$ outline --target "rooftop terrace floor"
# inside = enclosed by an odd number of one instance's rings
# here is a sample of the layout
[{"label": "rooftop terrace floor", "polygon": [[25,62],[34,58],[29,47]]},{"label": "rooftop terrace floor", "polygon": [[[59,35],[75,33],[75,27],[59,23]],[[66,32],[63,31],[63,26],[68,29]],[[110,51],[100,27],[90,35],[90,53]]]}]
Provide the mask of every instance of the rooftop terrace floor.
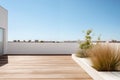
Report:
[{"label": "rooftop terrace floor", "polygon": [[[93,80],[81,67],[72,60],[71,55],[8,55],[8,63],[4,65],[0,66],[0,80]],[[7,59],[3,58],[2,60],[3,62]]]}]

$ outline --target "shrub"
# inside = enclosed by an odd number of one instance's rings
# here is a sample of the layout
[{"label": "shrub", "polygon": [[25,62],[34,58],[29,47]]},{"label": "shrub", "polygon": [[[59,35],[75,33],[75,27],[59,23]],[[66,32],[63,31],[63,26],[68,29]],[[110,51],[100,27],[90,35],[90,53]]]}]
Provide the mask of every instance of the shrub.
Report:
[{"label": "shrub", "polygon": [[31,42],[31,40],[28,40],[28,42]]},{"label": "shrub", "polygon": [[84,50],[78,50],[76,54],[77,57],[81,57],[82,58],[86,57]]},{"label": "shrub", "polygon": [[83,50],[79,49],[76,54],[77,57],[84,58],[90,56],[86,53],[90,50]]},{"label": "shrub", "polygon": [[20,40],[17,41],[20,42]]},{"label": "shrub", "polygon": [[26,42],[24,39],[23,42]]},{"label": "shrub", "polygon": [[111,40],[111,43],[116,43],[118,41],[116,40]]},{"label": "shrub", "polygon": [[85,41],[84,42],[80,44],[80,48],[83,49],[88,49],[92,47],[91,36],[90,35],[92,32],[92,30],[87,30],[86,32]]},{"label": "shrub", "polygon": [[35,42],[39,42],[39,40],[35,40]]},{"label": "shrub", "polygon": [[41,40],[40,43],[44,43],[45,42]]},{"label": "shrub", "polygon": [[108,44],[101,44],[94,46],[89,52],[91,55],[91,60],[93,64],[93,67],[99,71],[114,71],[118,70],[118,68],[120,65],[120,50],[116,47],[115,46],[113,47]]},{"label": "shrub", "polygon": [[13,40],[13,42],[18,42],[15,40]]},{"label": "shrub", "polygon": [[76,56],[84,58],[82,57],[88,57],[87,52],[87,50],[91,48],[92,47],[92,43],[90,34],[92,33],[92,30],[87,30],[86,33],[85,37],[85,41],[81,43],[80,42],[80,47],[79,45],[80,49],[76,54]]}]

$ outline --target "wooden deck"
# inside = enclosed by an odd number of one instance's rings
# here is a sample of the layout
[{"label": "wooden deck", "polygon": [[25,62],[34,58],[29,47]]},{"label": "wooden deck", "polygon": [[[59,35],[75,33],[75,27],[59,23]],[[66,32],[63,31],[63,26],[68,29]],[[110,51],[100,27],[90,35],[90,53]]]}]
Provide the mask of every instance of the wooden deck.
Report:
[{"label": "wooden deck", "polygon": [[[49,56],[45,55],[9,55],[8,58],[8,64],[0,66],[0,80],[92,80],[92,78],[77,64],[73,61],[70,55],[54,55],[50,56],[49,54]],[[4,62],[5,59],[1,60]]]}]

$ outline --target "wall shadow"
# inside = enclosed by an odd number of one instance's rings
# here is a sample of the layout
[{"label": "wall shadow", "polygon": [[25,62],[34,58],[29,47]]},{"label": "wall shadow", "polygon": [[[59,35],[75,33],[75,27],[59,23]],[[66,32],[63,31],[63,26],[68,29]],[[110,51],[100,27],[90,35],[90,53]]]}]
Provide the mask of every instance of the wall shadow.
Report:
[{"label": "wall shadow", "polygon": [[1,55],[0,58],[0,67],[8,63],[8,55]]}]

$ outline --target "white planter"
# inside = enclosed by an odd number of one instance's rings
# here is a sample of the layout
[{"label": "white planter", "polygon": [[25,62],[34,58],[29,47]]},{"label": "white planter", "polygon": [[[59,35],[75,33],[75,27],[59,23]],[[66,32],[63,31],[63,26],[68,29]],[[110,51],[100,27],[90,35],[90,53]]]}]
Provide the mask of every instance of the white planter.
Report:
[{"label": "white planter", "polygon": [[74,55],[76,54],[72,54],[72,56],[73,60],[79,64],[94,80],[120,80],[120,72],[102,72],[98,71],[91,67],[91,63],[89,59],[83,58],[79,58]]}]

